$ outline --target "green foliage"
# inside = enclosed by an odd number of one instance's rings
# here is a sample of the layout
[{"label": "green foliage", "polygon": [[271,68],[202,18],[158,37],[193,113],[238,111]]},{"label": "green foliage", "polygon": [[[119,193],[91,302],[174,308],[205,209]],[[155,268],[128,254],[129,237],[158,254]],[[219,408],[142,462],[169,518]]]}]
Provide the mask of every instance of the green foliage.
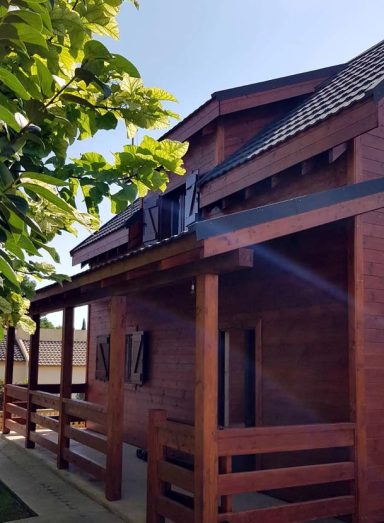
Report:
[{"label": "green foliage", "polygon": [[40,327],[46,329],[55,329],[60,327],[55,327],[55,325],[49,320],[44,316],[45,317],[41,317],[40,322]]},{"label": "green foliage", "polygon": [[[137,69],[127,58],[109,51],[105,45],[94,38],[98,36],[119,37],[116,18],[123,0],[0,0],[0,296],[0,335],[5,326],[19,324],[31,332],[33,325],[26,315],[32,291],[28,276],[61,281],[66,277],[56,274],[52,265],[30,260],[46,250],[56,262],[60,257],[47,243],[63,231],[75,232],[74,224],[78,223],[93,231],[99,225],[99,205],[104,198],[110,198],[112,212],[120,212],[138,196],[144,196],[148,190],[165,189],[169,172],[184,174],[182,159],[188,145],[166,140],[159,142],[147,136],[137,145],[126,145],[123,150],[114,154],[114,161],[109,163],[99,154],[90,152],[73,159],[67,157],[68,147],[76,141],[92,137],[100,130],[114,130],[119,122],[126,124],[127,140],[132,139],[139,128],[150,129],[165,128],[176,115],[162,104],[175,101],[171,94],[161,89],[145,87]],[[87,212],[78,211],[76,198],[80,193],[85,201]],[[138,7],[136,0],[130,2]]]}]

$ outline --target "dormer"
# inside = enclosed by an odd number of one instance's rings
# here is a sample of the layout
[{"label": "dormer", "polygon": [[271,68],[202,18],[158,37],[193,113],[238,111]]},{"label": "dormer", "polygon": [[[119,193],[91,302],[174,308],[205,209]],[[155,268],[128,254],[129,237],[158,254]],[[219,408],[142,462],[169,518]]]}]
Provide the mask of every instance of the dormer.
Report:
[{"label": "dormer", "polygon": [[152,193],[143,199],[139,199],[123,212],[113,218],[71,251],[73,266],[79,263],[94,267],[138,249],[182,233],[198,218],[200,210],[198,188],[200,179],[242,147],[249,139],[262,130],[270,123],[283,117],[312,94],[320,84],[339,71],[344,66],[336,66],[216,92],[212,94],[210,99],[188,116],[162,137],[176,140],[189,142],[189,149],[184,159],[187,174],[181,177],[170,173],[170,181],[165,193]]}]

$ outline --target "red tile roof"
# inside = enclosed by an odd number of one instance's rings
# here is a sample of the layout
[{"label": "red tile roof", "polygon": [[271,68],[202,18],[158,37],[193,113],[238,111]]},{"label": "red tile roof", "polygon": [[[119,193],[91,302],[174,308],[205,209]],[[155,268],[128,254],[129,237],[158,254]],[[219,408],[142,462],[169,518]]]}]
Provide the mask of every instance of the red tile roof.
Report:
[{"label": "red tile roof", "polygon": [[[39,365],[52,366],[59,366],[61,363],[61,348],[62,344],[61,341],[40,340],[39,358]],[[74,341],[73,352],[73,366],[86,366],[87,343],[86,341]],[[23,342],[29,354],[30,342],[27,338]]]}]

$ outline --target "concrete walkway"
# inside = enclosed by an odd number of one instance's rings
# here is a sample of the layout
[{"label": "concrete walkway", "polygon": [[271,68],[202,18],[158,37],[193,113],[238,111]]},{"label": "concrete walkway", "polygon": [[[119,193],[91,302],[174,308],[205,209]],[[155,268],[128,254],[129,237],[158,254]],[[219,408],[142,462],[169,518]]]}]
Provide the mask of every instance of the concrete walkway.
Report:
[{"label": "concrete walkway", "polygon": [[42,461],[36,458],[32,452],[26,452],[21,448],[1,436],[0,441],[0,479],[14,492],[38,515],[34,517],[18,520],[18,523],[74,523],[78,522],[107,523],[115,523],[123,521],[102,506],[83,494],[58,474],[54,472]]}]

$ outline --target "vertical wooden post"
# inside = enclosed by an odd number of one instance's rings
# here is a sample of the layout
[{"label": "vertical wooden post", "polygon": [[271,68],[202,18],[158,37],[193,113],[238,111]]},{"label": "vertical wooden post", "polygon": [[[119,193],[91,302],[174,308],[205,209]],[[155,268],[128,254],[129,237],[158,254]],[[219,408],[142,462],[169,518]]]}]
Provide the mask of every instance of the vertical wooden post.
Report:
[{"label": "vertical wooden post", "polygon": [[111,501],[121,499],[122,471],[123,443],[124,382],[125,350],[125,333],[124,322],[126,306],[126,297],[114,296],[111,300],[111,324],[110,347],[109,378],[108,388],[107,413],[107,449],[106,472],[106,498]]},{"label": "vertical wooden post", "polygon": [[38,383],[38,372],[39,354],[40,332],[40,316],[39,314],[32,317],[36,325],[35,333],[31,336],[30,341],[28,376],[28,392],[27,405],[26,428],[25,448],[35,448],[35,443],[30,438],[30,433],[36,430],[36,424],[31,421],[31,413],[36,411],[36,406],[34,406],[31,400],[31,392],[37,389]]},{"label": "vertical wooden post", "polygon": [[[228,474],[232,472],[232,456],[224,456],[219,458],[219,468],[220,474]],[[233,508],[233,499],[231,495],[221,496],[220,505],[220,512],[225,513],[232,512]]]},{"label": "vertical wooden post", "polygon": [[218,508],[217,490],[218,472],[217,440],[218,366],[218,274],[202,274],[197,276],[196,283],[196,340],[195,363],[195,435],[194,506],[194,523],[211,523],[217,520]]},{"label": "vertical wooden post", "polygon": [[65,427],[69,425],[70,421],[69,417],[65,412],[65,407],[63,399],[71,397],[72,381],[73,350],[74,332],[74,307],[66,307],[63,312],[62,342],[61,355],[60,395],[59,414],[58,443],[57,466],[60,470],[68,468],[68,461],[63,458],[63,450],[69,448],[70,444],[70,439],[65,436]]},{"label": "vertical wooden post", "polygon": [[[365,365],[364,312],[365,299],[364,292],[364,253],[362,223],[362,216],[356,216],[349,219],[348,242],[348,332],[349,336],[350,420],[355,423],[355,445],[351,452],[351,458],[355,463],[355,479],[351,486],[356,499],[356,514],[352,517],[353,522],[363,520],[370,508],[366,506],[368,495],[367,465],[368,455],[368,446],[366,430],[367,421],[366,416],[367,407],[366,394]],[[361,141],[358,137],[353,143],[353,147],[348,151],[348,178],[350,183],[357,183],[362,181],[361,175],[362,171],[361,160]]]},{"label": "vertical wooden post", "polygon": [[9,419],[12,415],[6,411],[7,396],[6,385],[8,384],[12,384],[13,380],[14,355],[15,333],[15,327],[8,327],[7,332],[6,356],[5,369],[4,383],[3,406],[3,426],[2,430],[3,434],[7,434],[11,431],[6,427],[6,419]]},{"label": "vertical wooden post", "polygon": [[158,476],[158,462],[164,458],[164,448],[159,439],[158,429],[166,422],[167,415],[165,410],[150,410],[149,414],[148,441],[147,447],[148,449],[147,495],[147,523],[162,523],[166,520],[164,517],[157,514],[156,506],[158,497],[163,493],[164,487]]}]

